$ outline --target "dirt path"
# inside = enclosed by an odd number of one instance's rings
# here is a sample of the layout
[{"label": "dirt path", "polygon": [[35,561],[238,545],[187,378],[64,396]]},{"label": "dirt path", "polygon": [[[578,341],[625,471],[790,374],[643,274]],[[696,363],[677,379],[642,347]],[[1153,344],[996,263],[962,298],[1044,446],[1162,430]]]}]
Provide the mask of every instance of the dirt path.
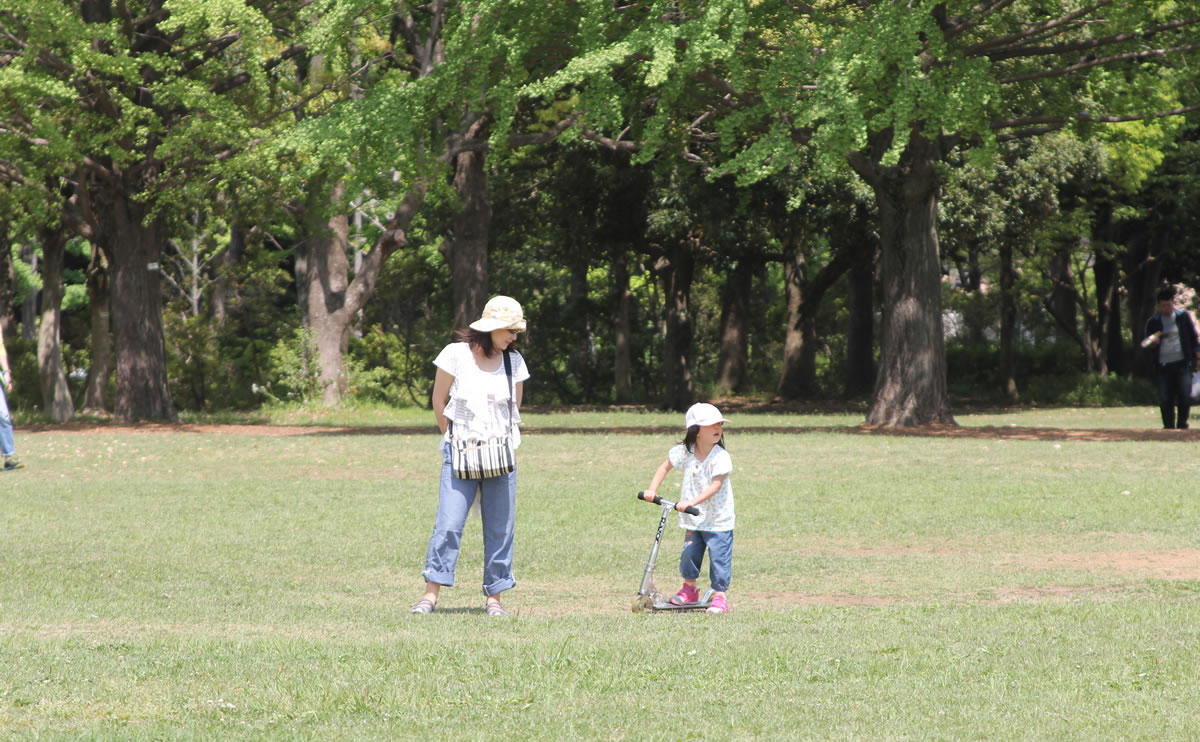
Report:
[{"label": "dirt path", "polygon": [[[898,428],[861,425],[855,426],[794,427],[784,426],[740,426],[739,431],[745,433],[795,434],[834,433],[850,435],[917,436],[945,438],[1068,441],[1162,441],[1191,442],[1200,441],[1200,429],[1183,431],[1151,429],[1085,429],[1041,427],[985,426],[972,427],[937,425]],[[434,426],[353,427],[166,423],[119,424],[115,423],[66,423],[62,424],[38,424],[20,427],[20,434],[57,432],[106,435],[119,434],[173,433],[214,435],[307,436],[334,435],[413,435],[434,434]],[[677,428],[660,426],[592,427],[543,427],[528,425],[522,427],[525,435],[586,434],[599,432],[632,435],[676,435]]]}]

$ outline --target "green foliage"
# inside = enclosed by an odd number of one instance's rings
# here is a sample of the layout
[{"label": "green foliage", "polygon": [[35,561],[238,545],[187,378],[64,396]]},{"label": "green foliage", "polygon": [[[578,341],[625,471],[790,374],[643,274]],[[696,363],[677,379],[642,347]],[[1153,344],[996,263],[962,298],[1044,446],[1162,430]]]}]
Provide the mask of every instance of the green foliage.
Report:
[{"label": "green foliage", "polygon": [[216,405],[224,406],[230,402],[230,395],[217,393],[216,387],[229,379],[229,363],[220,354],[217,329],[209,319],[201,316],[185,317],[171,313],[164,316],[164,330],[167,346],[168,376],[171,384],[171,394],[178,408],[192,410],[207,410]]},{"label": "green foliage", "polygon": [[14,336],[6,333],[4,342],[14,387],[13,391],[7,394],[7,400],[11,410],[22,410],[39,409],[42,405],[41,386],[37,363],[37,339],[27,340],[19,334]]},{"label": "green foliage", "polygon": [[1146,379],[1114,375],[1082,374],[1074,377],[1035,377],[1030,379],[1022,395],[1046,404],[1078,406],[1120,406],[1124,405],[1157,406],[1157,392],[1152,382]]},{"label": "green foliage", "polygon": [[[1048,405],[1097,406],[1157,405],[1157,393],[1152,381],[1144,378],[1114,374],[1104,375],[1082,372],[1078,347],[1068,343],[1047,343],[1020,346],[1015,353],[1014,374],[1020,401]],[[951,390],[957,396],[969,399],[1004,402],[999,351],[995,345],[983,344],[955,343],[947,346],[948,374]]]},{"label": "green foliage", "polygon": [[12,254],[14,303],[19,304],[24,303],[32,293],[40,291],[43,285],[40,273],[34,273],[29,263],[19,258],[19,248],[15,246],[11,250]]},{"label": "green foliage", "polygon": [[294,401],[304,403],[320,398],[322,391],[316,342],[314,337],[308,329],[301,327],[279,340],[270,351],[267,371],[268,387],[266,394],[272,398],[284,401]]},{"label": "green foliage", "polygon": [[[187,411],[256,404],[256,387],[282,399],[312,397],[306,341],[292,331],[298,322],[289,248],[333,209],[358,216],[350,251],[367,249],[409,186],[428,182],[427,202],[384,269],[347,356],[352,400],[426,404],[433,356],[450,336],[451,285],[441,251],[459,205],[446,177],[448,147],[470,122],[486,121],[493,219],[489,287],[521,298],[534,324],[522,341],[537,375],[528,396],[533,402],[604,403],[612,399],[614,260],[628,261],[635,307],[631,341],[637,399],[652,402],[661,387],[663,302],[657,265],[669,247],[691,239],[699,260],[693,292],[694,378],[701,390],[713,387],[723,284],[731,266],[763,260],[751,340],[751,391],[767,393],[775,386],[786,321],[779,256],[791,235],[801,234],[812,274],[848,245],[879,239],[871,230],[840,231],[866,187],[848,181],[847,152],[887,167],[902,162],[911,131],[963,145],[945,158],[938,235],[947,272],[976,261],[994,288],[1000,243],[1017,249],[1017,302],[1022,326],[1038,344],[1056,335],[1040,304],[1050,288],[1045,269],[1051,256],[1068,248],[1078,266],[1100,253],[1120,257],[1121,230],[1161,240],[1164,275],[1181,281],[1195,275],[1195,137],[1175,117],[1101,126],[1089,118],[1182,107],[1194,82],[1187,54],[1098,66],[1070,75],[1046,75],[1083,58],[1078,50],[1053,53],[1054,47],[1137,31],[1196,11],[1194,1],[1106,5],[1103,25],[1090,12],[1054,37],[1032,39],[1032,54],[992,54],[1004,39],[1078,8],[1074,3],[1008,4],[981,17],[976,2],[792,3],[780,0],[628,3],[476,0],[448,5],[437,64],[422,70],[397,31],[409,20],[416,35],[428,33],[434,6],[373,0],[323,0],[272,5],[236,0],[178,0],[160,17],[140,0],[121,6],[140,23],[134,34],[120,12],[107,23],[85,23],[80,6],[0,0],[14,47],[0,62],[6,105],[0,116],[1,213],[18,241],[63,220],[64,196],[78,193],[81,162],[142,173],[135,198],[153,205],[167,241],[183,246],[202,271],[166,270],[184,294],[167,293],[167,345],[173,394]],[[836,394],[844,371],[845,292],[839,285],[819,309],[818,383],[823,394]],[[67,350],[84,361],[86,295],[77,265],[66,273]],[[995,294],[950,290],[945,304],[982,328],[996,313]],[[1074,125],[1031,141],[998,142],[995,135],[1035,126],[1002,121],[1062,120]],[[551,148],[509,147],[514,135],[543,134],[574,116],[575,124]],[[217,268],[234,223],[255,234],[234,267]],[[229,318],[213,317],[212,283],[233,286]],[[15,264],[18,303],[41,283],[19,259]],[[588,141],[599,135],[637,145],[636,154],[603,152]],[[941,12],[974,25],[950,39]],[[1114,206],[1110,232],[1098,235],[1102,208]],[[1134,39],[1097,55],[1142,50]],[[958,365],[974,390],[989,382]],[[1095,285],[1085,270],[1075,275],[1080,292]],[[1040,375],[1073,377],[1074,368],[1045,369]],[[346,189],[337,203],[330,198],[336,178]],[[1180,41],[1163,30],[1153,43]],[[297,43],[305,54],[281,59]]]},{"label": "green foliage", "polygon": [[424,353],[419,353],[397,334],[385,332],[380,326],[373,326],[360,338],[352,338],[347,356],[347,371],[349,378],[348,396],[355,402],[377,402],[399,407],[414,405],[428,407],[432,387],[429,370],[432,366]]}]

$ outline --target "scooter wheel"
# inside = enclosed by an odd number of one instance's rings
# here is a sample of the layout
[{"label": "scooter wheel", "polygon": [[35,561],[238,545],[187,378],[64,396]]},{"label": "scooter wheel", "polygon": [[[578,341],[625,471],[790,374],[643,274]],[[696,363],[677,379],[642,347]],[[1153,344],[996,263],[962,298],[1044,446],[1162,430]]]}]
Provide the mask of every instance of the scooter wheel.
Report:
[{"label": "scooter wheel", "polygon": [[645,611],[650,610],[653,604],[651,599],[647,596],[643,596],[639,595],[635,600],[632,607],[632,611],[635,613],[639,613]]}]

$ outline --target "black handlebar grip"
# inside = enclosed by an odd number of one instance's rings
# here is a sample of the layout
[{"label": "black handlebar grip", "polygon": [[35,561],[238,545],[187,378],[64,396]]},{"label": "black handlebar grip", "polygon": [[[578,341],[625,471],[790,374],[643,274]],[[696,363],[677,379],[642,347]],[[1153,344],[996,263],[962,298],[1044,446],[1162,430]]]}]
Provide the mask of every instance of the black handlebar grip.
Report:
[{"label": "black handlebar grip", "polygon": [[693,506],[688,506],[690,507],[685,508],[684,512],[690,515],[697,516],[701,515],[699,509]]},{"label": "black handlebar grip", "polygon": [[652,500],[648,500],[643,496],[646,494],[643,490],[636,495],[637,499],[649,502],[653,502],[655,504],[661,504],[661,497],[656,495]]}]

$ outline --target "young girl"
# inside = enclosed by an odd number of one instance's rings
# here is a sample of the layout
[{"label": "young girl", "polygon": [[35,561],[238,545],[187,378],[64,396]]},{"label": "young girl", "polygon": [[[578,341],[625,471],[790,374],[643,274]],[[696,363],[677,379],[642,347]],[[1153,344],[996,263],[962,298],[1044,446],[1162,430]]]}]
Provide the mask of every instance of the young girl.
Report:
[{"label": "young girl", "polygon": [[[700,402],[689,408],[685,415],[686,435],[682,442],[669,450],[667,460],[656,470],[644,499],[651,500],[669,471],[674,468],[683,471],[681,491],[676,507],[680,526],[686,530],[680,566],[684,586],[669,600],[676,605],[699,600],[696,584],[705,550],[709,552],[711,588],[715,591],[707,613],[724,613],[730,610],[726,596],[731,577],[733,533],[735,517],[733,491],[729,475],[732,470],[731,458],[724,446],[723,424],[728,422],[714,405]],[[696,506],[701,512],[700,517],[682,513],[689,506]]]}]

